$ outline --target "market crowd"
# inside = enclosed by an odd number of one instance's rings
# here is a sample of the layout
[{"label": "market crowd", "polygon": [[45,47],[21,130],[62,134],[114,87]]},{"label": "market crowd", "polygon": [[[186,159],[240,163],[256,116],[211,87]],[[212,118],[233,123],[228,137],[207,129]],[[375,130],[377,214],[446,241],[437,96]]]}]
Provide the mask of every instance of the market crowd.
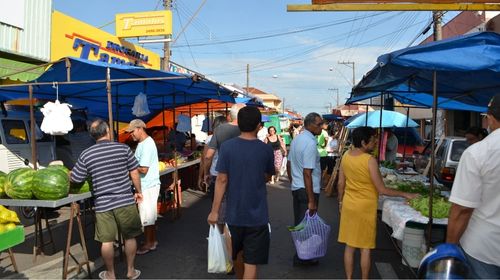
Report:
[{"label": "market crowd", "polygon": [[[377,161],[372,155],[378,144],[377,130],[369,127],[360,127],[351,132],[351,147],[345,151],[339,151],[338,129],[327,124],[318,113],[310,113],[303,119],[303,126],[291,125],[289,131],[292,141],[288,149],[274,126],[264,127],[260,111],[255,107],[237,104],[231,107],[229,120],[219,116],[213,123],[213,131],[204,149],[198,183],[209,192],[213,201],[207,220],[209,224],[216,226],[225,236],[227,253],[234,262],[234,272],[238,278],[258,278],[257,267],[268,263],[271,240],[266,185],[277,183],[285,173],[290,183],[294,225],[298,225],[306,215],[314,216],[318,211],[319,195],[330,180],[330,175],[337,160],[341,160],[336,192],[340,214],[340,225],[337,237],[338,242],[345,244],[344,257],[345,278],[353,278],[356,250],[360,251],[361,278],[368,279],[371,263],[371,250],[376,247],[377,205],[379,195],[413,198],[418,195],[388,188],[384,185]],[[128,279],[137,279],[142,272],[134,266],[135,257],[157,249],[158,243],[156,236],[157,202],[160,190],[157,149],[153,140],[146,132],[146,123],[137,119],[130,122],[126,130],[138,144],[134,152],[126,145],[110,141],[110,128],[104,120],[94,120],[89,127],[90,134],[97,143],[82,152],[70,174],[72,182],[82,182],[90,176],[92,180],[96,215],[95,239],[102,243],[101,252],[106,268],[98,277],[105,279],[116,279],[114,267],[114,243],[119,233],[124,239]],[[479,139],[466,149],[461,158],[450,199],[452,203],[447,234],[447,242],[459,244],[465,252],[470,268],[470,278],[500,278],[500,160],[500,94],[491,100],[486,115],[490,132],[488,136],[469,131]],[[301,259],[295,254],[292,264],[308,266],[317,264],[319,259]],[[135,238],[144,233],[144,244],[138,246]],[[391,160],[393,148],[389,147],[386,156]],[[131,193],[131,181],[134,189]]]}]

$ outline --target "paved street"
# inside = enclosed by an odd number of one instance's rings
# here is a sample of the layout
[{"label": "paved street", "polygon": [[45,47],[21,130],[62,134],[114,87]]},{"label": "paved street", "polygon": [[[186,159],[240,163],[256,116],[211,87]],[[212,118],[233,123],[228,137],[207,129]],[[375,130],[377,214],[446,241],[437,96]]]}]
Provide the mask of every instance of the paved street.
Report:
[{"label": "paved street", "polygon": [[[183,209],[181,218],[173,222],[168,215],[158,221],[159,243],[157,250],[136,258],[137,268],[142,271],[141,278],[234,278],[234,276],[214,275],[206,273],[208,227],[206,220],[210,207],[210,199],[199,192],[188,190],[183,193]],[[336,206],[336,199],[322,196],[320,200],[319,213],[332,228],[327,256],[320,260],[319,265],[311,267],[292,267],[292,259],[294,248],[290,235],[286,228],[293,221],[291,195],[287,181],[269,187],[268,197],[272,230],[271,241],[270,261],[268,265],[260,268],[259,278],[344,278],[343,265],[343,245],[336,242],[338,231],[338,212]],[[60,278],[62,265],[61,257],[66,235],[67,223],[61,222],[54,230],[56,242],[56,253],[49,256],[42,256],[38,258],[37,263],[33,264],[31,255],[33,241],[32,236],[27,239],[25,243],[14,248],[21,274],[13,274],[11,268],[0,269],[0,277],[19,278]],[[377,248],[373,253],[371,278],[407,278],[411,275],[407,268],[403,265],[386,232],[383,223],[379,223],[377,242]],[[93,229],[91,225],[87,227],[87,238],[89,252],[94,272],[92,276],[96,278],[99,271],[103,271],[102,262],[99,257],[98,246],[93,240]],[[117,258],[117,277],[125,277],[125,264]],[[58,219],[63,221],[68,211],[64,208],[59,211],[61,215]],[[75,243],[73,252],[80,252],[79,246]],[[360,277],[359,267],[353,276]],[[5,267],[7,262],[3,261],[1,267]]]}]

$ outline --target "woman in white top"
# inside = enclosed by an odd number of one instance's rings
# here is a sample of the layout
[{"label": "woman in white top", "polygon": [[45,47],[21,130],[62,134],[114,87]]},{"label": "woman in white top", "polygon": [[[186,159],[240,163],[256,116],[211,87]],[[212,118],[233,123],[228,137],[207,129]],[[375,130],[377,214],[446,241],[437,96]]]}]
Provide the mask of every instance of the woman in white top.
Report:
[{"label": "woman in white top", "polygon": [[325,186],[325,188],[330,179],[331,174],[332,174],[336,159],[338,158],[338,138],[336,133],[335,132],[334,128],[330,128],[328,131],[329,136],[327,140],[326,150],[327,152],[327,167],[326,172],[324,175],[324,180],[323,182]]}]

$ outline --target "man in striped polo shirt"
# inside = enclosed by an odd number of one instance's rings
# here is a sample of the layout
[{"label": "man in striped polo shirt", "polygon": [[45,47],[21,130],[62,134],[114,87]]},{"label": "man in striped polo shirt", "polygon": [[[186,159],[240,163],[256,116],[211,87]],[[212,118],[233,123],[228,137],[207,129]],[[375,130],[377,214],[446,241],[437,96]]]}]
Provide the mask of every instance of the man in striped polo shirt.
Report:
[{"label": "man in striped polo shirt", "polygon": [[[101,253],[107,269],[99,274],[100,279],[115,279],[114,262],[114,249],[113,245],[119,229],[125,241],[125,250],[127,261],[127,278],[134,279],[140,276],[140,271],[134,268],[134,260],[137,248],[135,237],[142,234],[140,217],[135,202],[140,203],[142,199],[140,180],[137,161],[129,147],[123,144],[110,141],[110,130],[108,125],[104,120],[96,119],[90,126],[89,131],[92,137],[96,140],[96,144],[88,148],[82,152],[70,175],[71,181],[76,183],[83,182],[90,175],[93,187],[93,194],[95,198],[96,223],[95,228],[95,240],[102,242]],[[136,191],[134,195],[131,191],[131,179]]]}]

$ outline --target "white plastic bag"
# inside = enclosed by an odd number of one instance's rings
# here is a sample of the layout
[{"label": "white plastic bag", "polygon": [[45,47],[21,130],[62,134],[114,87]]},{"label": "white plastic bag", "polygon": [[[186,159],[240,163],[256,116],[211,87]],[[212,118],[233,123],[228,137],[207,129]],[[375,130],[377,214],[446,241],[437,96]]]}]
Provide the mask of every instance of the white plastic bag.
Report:
[{"label": "white plastic bag", "polygon": [[208,273],[226,273],[226,255],[227,257],[226,248],[224,242],[224,236],[220,232],[216,225],[210,225],[209,235],[208,240]]},{"label": "white plastic bag", "polygon": [[141,117],[150,114],[150,111],[148,105],[147,96],[143,93],[141,92],[136,96],[134,100],[134,104],[132,108],[132,114],[138,117]]},{"label": "white plastic bag", "polygon": [[67,103],[60,103],[58,99],[54,102],[47,102],[40,110],[44,116],[40,129],[44,132],[51,135],[64,135],[73,129],[73,124],[71,118],[71,111],[70,109],[71,105]]},{"label": "white plastic bag", "polygon": [[287,170],[287,157],[283,157],[282,163],[280,169],[280,175],[283,176],[284,176]]}]

